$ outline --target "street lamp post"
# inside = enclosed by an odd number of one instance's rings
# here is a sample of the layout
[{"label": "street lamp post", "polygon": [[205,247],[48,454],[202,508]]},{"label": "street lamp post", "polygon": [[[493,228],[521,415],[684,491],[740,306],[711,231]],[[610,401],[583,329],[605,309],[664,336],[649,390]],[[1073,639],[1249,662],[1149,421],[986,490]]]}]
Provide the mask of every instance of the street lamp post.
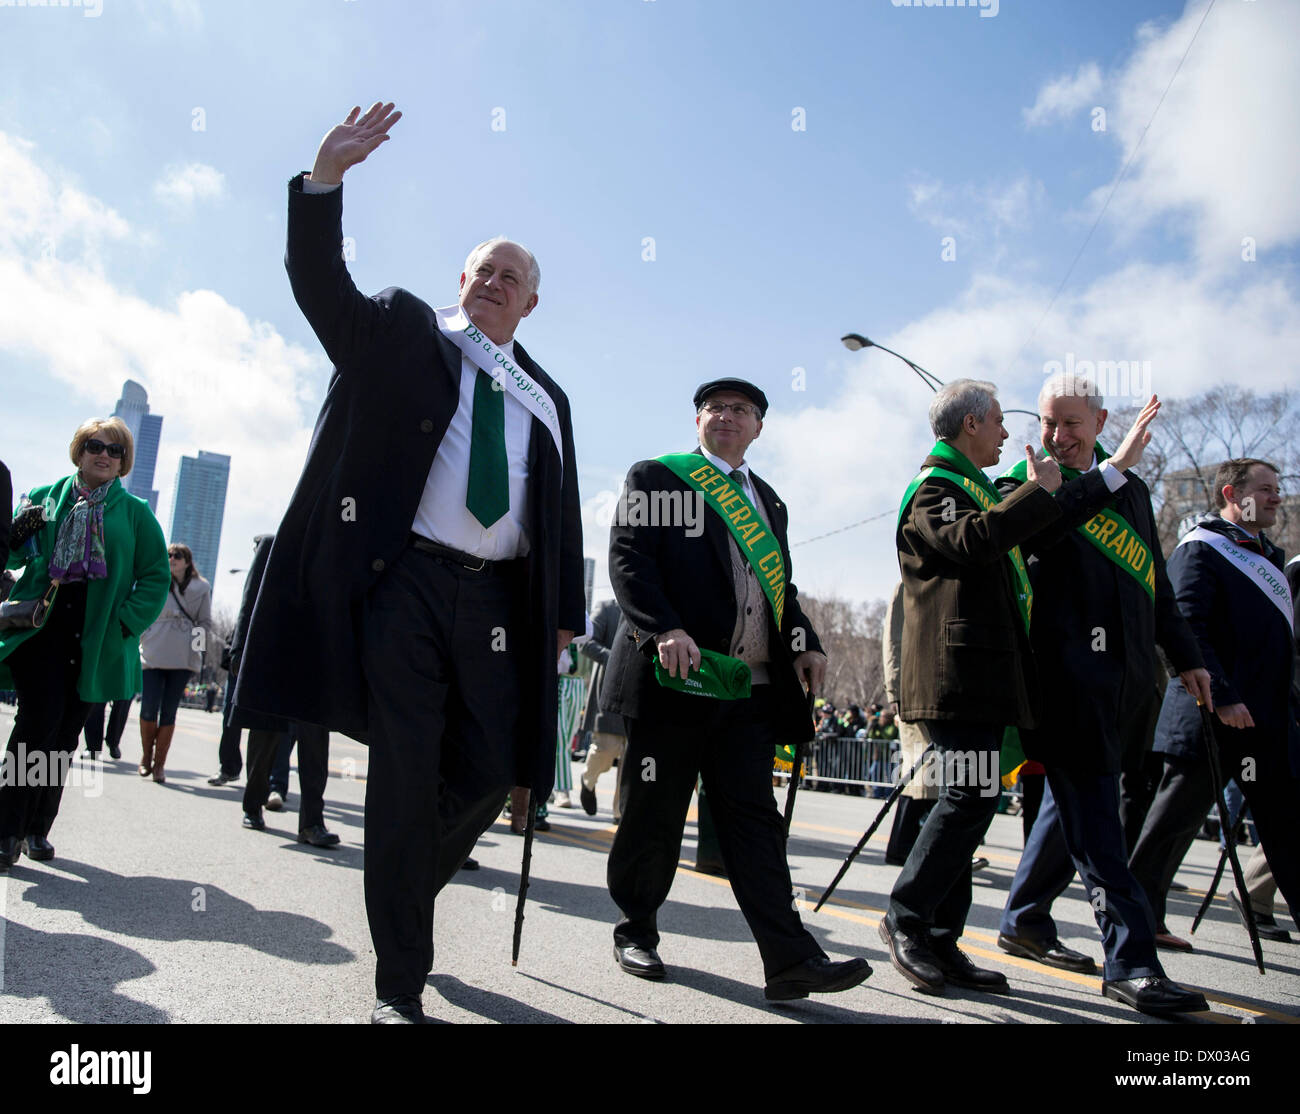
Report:
[{"label": "street lamp post", "polygon": [[[897,358],[907,365],[933,391],[937,393],[940,387],[946,385],[939,378],[906,357],[857,333],[848,333],[840,339],[849,351],[857,351],[870,347],[877,348]],[[1004,408],[1003,414],[1016,413],[1032,416],[1036,421],[1040,417],[1037,412],[1020,409]]]}]

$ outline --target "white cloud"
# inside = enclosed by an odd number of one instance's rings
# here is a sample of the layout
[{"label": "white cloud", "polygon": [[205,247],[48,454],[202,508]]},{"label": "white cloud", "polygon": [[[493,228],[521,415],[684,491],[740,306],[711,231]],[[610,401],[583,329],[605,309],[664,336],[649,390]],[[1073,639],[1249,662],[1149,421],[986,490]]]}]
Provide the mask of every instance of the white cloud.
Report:
[{"label": "white cloud", "polygon": [[954,186],[933,178],[920,178],[908,187],[908,206],[913,215],[946,234],[970,240],[996,238],[1007,232],[1024,226],[1030,216],[1044,203],[1045,191],[1042,181],[1023,175],[1009,181]]},{"label": "white cloud", "polygon": [[1088,62],[1081,65],[1073,75],[1064,75],[1042,85],[1032,106],[1022,110],[1025,125],[1031,128],[1040,127],[1068,117],[1082,109],[1096,106],[1102,89],[1101,71],[1095,62]]},{"label": "white cloud", "polygon": [[[1210,13],[1144,139],[1142,134],[1205,10],[1203,2],[1192,2],[1179,19],[1163,30],[1148,24],[1139,29],[1137,50],[1115,79],[1115,103],[1108,124],[1122,145],[1121,166],[1141,140],[1134,162],[1110,206],[1123,231],[1133,231],[1169,214],[1178,214],[1192,240],[1200,265],[1222,272],[1241,268],[1244,237],[1254,238],[1259,256],[1300,240],[1300,209],[1294,184],[1300,179],[1300,68],[1295,65],[1293,44],[1300,39],[1300,4],[1220,4]],[[1109,183],[1096,189],[1091,200],[1095,207],[1110,189]]]},{"label": "white cloud", "polygon": [[[315,413],[311,402],[327,372],[322,356],[286,342],[270,324],[253,320],[215,290],[186,291],[169,304],[158,305],[118,287],[101,247],[135,234],[121,217],[98,200],[64,183],[65,173],[38,167],[33,145],[0,133],[0,320],[0,350],[36,366],[62,386],[63,406],[26,416],[23,445],[47,444],[50,452],[38,462],[50,475],[34,475],[36,460],[7,460],[29,482],[46,482],[69,470],[64,448],[73,429],[88,416],[110,412],[125,378],[135,378],[147,388],[152,411],[164,415],[162,441],[153,484],[160,492],[159,517],[166,531],[178,459],[200,448],[233,456],[221,548],[221,568],[243,564],[251,536],[276,527],[301,470]],[[238,581],[217,582],[219,604],[237,607]],[[52,254],[41,249],[52,234],[56,247]]]},{"label": "white cloud", "polygon": [[205,164],[195,162],[182,165],[173,165],[166,168],[163,175],[154,185],[153,192],[160,201],[178,208],[188,209],[198,201],[221,199],[225,191],[224,176],[214,168]]},{"label": "white cloud", "polygon": [[157,35],[173,33],[178,29],[187,32],[196,32],[202,29],[204,22],[202,9],[198,0],[135,0],[135,17],[149,33]]}]

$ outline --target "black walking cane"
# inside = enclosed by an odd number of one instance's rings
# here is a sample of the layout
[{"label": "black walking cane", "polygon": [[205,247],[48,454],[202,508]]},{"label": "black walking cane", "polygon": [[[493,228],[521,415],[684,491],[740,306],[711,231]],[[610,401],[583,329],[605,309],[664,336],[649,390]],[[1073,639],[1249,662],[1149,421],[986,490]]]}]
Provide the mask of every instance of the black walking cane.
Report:
[{"label": "black walking cane", "polygon": [[[1223,782],[1213,724],[1208,708],[1198,701],[1211,776],[1221,831],[1228,832],[1232,826],[1228,824],[1226,804],[1223,797]],[[1227,856],[1232,868],[1234,880],[1241,899],[1243,912],[1257,967],[1261,974],[1265,973],[1262,950],[1253,912],[1245,884],[1243,874],[1236,851],[1235,839],[1228,839],[1226,843]]]},{"label": "black walking cane", "polygon": [[[1190,932],[1194,935],[1216,893],[1222,877],[1227,860],[1227,850],[1225,845],[1221,852],[1214,876],[1195,917]],[[1245,806],[1243,805],[1236,824],[1230,838],[1235,842],[1244,825]]]},{"label": "black walking cane", "polygon": [[845,859],[831,884],[824,892],[814,908],[814,912],[819,911],[821,907],[831,895],[855,859],[861,852],[870,838],[874,833],[933,748],[933,744],[929,743],[906,775],[893,789],[879,812],[856,846]]},{"label": "black walking cane", "polygon": [[[784,812],[785,833],[788,840],[791,825],[795,799],[800,778],[804,749],[806,742],[802,740],[796,743],[793,764],[791,770]],[[807,706],[810,723],[813,715],[814,693],[810,687],[807,694]]]},{"label": "black walking cane", "polygon": [[520,951],[526,896],[529,885],[529,876],[536,815],[536,793],[530,790],[521,869],[520,883],[515,914],[512,953],[512,967],[516,967]]}]

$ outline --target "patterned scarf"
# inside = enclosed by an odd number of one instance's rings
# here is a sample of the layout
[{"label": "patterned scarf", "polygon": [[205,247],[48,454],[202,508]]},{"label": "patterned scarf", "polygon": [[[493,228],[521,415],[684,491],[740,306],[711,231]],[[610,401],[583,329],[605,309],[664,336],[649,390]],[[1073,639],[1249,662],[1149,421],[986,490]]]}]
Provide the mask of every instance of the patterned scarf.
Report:
[{"label": "patterned scarf", "polygon": [[59,527],[53,552],[49,564],[49,579],[66,583],[106,578],[107,574],[105,553],[103,505],[112,486],[111,481],[93,489],[75,481],[75,490],[78,497],[71,511]]}]

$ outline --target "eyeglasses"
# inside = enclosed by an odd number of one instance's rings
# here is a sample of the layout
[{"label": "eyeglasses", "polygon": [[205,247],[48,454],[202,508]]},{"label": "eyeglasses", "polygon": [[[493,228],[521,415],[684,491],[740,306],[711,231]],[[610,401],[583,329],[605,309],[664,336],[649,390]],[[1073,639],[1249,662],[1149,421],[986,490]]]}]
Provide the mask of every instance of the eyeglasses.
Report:
[{"label": "eyeglasses", "polygon": [[715,416],[723,414],[729,409],[738,419],[757,415],[757,407],[747,403],[740,403],[732,404],[713,401],[704,403],[701,409]]},{"label": "eyeglasses", "polygon": [[93,456],[106,452],[110,458],[121,460],[126,456],[126,447],[118,443],[107,443],[93,438],[86,441],[84,451]]}]

